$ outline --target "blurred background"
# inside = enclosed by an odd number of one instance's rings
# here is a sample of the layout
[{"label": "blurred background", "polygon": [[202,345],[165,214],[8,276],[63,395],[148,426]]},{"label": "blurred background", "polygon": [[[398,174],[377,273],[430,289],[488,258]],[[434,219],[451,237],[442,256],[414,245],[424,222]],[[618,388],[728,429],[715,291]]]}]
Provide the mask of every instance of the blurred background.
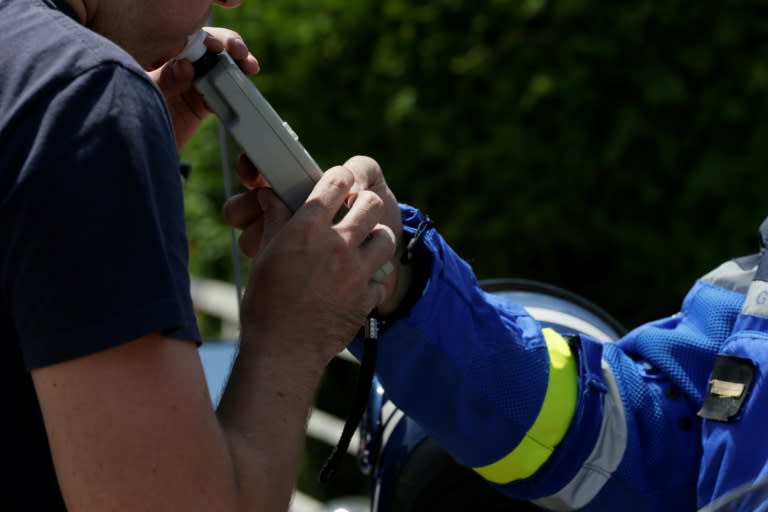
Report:
[{"label": "blurred background", "polygon": [[[262,65],[256,84],[324,169],[358,153],[376,157],[398,199],[417,206],[430,215],[446,239],[468,260],[480,278],[521,277],[553,283],[589,298],[628,327],[675,312],[693,280],[727,259],[757,251],[757,227],[768,212],[768,3],[753,0],[684,2],[565,0],[356,0],[247,0],[236,10],[214,9],[212,23],[238,30]],[[215,119],[209,119],[181,156],[192,168],[185,194],[193,276],[233,282],[230,235],[219,214],[226,195],[221,170],[234,162],[238,149],[221,137]],[[365,493],[367,484],[351,455],[333,483],[321,487],[316,475],[331,447],[309,438],[299,489],[322,502],[344,495]],[[323,409],[344,417],[357,367],[334,361],[317,398]],[[201,311],[199,320],[208,339],[226,338],[220,318]],[[247,261],[238,262],[246,275]]]}]

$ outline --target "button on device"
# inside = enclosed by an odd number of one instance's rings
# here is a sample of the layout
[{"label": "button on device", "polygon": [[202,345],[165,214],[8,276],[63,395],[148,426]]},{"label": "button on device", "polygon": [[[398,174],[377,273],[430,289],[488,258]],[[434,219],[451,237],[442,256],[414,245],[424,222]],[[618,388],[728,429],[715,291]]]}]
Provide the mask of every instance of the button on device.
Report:
[{"label": "button on device", "polygon": [[287,122],[283,121],[283,125],[288,133],[297,141],[299,140],[299,137],[296,132],[295,133]]}]

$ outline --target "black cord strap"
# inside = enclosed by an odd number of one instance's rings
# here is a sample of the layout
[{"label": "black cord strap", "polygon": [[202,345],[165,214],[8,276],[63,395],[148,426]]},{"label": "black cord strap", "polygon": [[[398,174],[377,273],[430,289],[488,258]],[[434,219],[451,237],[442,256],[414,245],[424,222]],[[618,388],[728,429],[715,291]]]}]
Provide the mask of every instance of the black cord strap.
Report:
[{"label": "black cord strap", "polygon": [[336,446],[319,473],[319,482],[326,483],[336,474],[339,465],[364,414],[371,389],[376,365],[376,343],[378,335],[378,322],[374,316],[368,318],[366,324],[362,358],[355,395],[352,405],[346,419],[341,436]]},{"label": "black cord strap", "polygon": [[[379,323],[376,317],[372,314],[366,321],[362,359],[354,398],[346,419],[339,441],[319,473],[320,482],[325,483],[332,479],[336,472],[366,409],[376,368],[376,354]],[[429,218],[425,218],[419,224],[410,239],[405,232],[403,240],[407,244],[400,258],[400,263],[406,265],[418,263],[416,248],[425,233],[433,224]],[[392,320],[398,318],[415,303],[423,288],[427,277],[426,273],[422,275],[417,275],[412,282],[409,290]]]}]

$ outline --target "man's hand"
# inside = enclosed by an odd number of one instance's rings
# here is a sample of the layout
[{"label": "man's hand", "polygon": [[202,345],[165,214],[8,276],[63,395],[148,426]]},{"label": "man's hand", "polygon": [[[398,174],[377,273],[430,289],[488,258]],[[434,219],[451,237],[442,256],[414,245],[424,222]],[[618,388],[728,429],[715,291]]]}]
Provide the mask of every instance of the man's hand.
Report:
[{"label": "man's hand", "polygon": [[269,188],[259,188],[247,193],[248,201],[255,197],[258,227],[246,233],[258,233],[255,237],[241,239],[241,244],[246,254],[255,255],[241,310],[244,343],[250,338],[249,334],[257,333],[259,339],[279,340],[280,346],[272,349],[299,364],[307,364],[314,368],[327,362],[345,347],[364,323],[366,316],[383,302],[387,293],[383,284],[371,281],[372,274],[394,255],[396,240],[391,228],[380,223],[387,209],[380,196],[369,190],[358,190],[345,216],[334,224],[334,217],[350,195],[355,185],[355,175],[347,168],[338,165],[325,173],[303,206],[293,215]]},{"label": "man's hand", "polygon": [[[202,96],[193,88],[194,72],[192,64],[184,59],[172,59],[160,68],[148,73],[158,85],[166,98],[175,134],[177,149],[180,150],[189,140],[195,132],[204,118],[211,112],[205,103]],[[239,35],[232,30],[221,28],[206,27],[204,30],[210,35],[205,42],[206,46],[215,53],[225,49],[246,75],[258,74],[259,64]]]}]

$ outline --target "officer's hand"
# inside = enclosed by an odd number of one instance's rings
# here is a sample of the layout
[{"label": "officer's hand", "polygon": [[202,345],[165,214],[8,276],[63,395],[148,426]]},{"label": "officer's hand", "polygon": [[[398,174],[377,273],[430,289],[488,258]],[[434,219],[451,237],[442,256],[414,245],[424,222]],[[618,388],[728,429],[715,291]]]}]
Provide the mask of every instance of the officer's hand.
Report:
[{"label": "officer's hand", "polygon": [[[241,156],[236,167],[238,178],[247,191],[234,196],[224,206],[224,217],[229,224],[242,231],[239,240],[240,248],[245,255],[252,257],[257,254],[261,246],[264,227],[263,213],[259,200],[260,190],[269,186],[265,179],[245,156]],[[358,192],[366,191],[375,193],[383,202],[383,209],[381,223],[389,228],[396,236],[399,244],[402,231],[400,214],[396,198],[386,183],[381,168],[375,160],[364,156],[356,156],[349,159],[343,166],[351,172],[355,180],[348,202],[353,202]],[[383,316],[393,311],[403,298],[410,282],[409,268],[399,265],[399,254],[391,260],[395,271],[380,282],[384,286],[386,298],[379,306],[378,311]]]}]

